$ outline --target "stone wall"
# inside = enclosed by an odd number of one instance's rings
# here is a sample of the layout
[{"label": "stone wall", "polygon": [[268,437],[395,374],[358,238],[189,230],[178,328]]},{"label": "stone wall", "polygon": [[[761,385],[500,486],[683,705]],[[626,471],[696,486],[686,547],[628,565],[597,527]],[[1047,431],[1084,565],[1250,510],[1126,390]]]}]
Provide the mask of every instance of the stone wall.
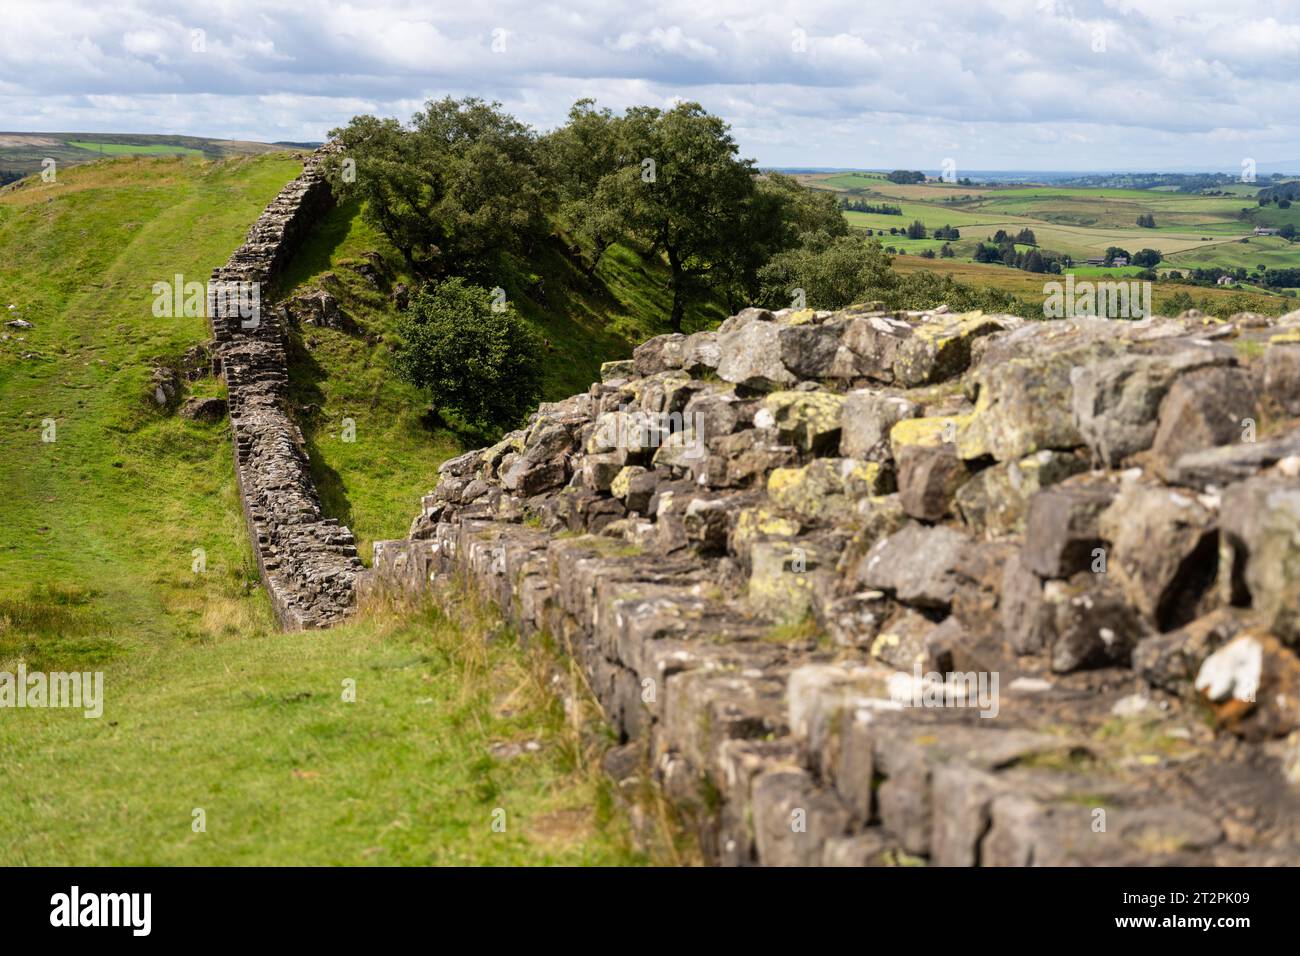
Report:
[{"label": "stone wall", "polygon": [[640,346],[631,361],[608,363],[588,393],[541,407],[526,428],[445,464],[407,539],[375,544],[374,567],[358,580],[359,595],[421,594],[437,582],[463,580],[496,601],[525,638],[545,630],[576,654],[621,741],[605,765],[631,791],[646,772],[697,828],[708,859],[719,864],[1293,864],[1300,861],[1300,312],[1277,318],[1024,321],[1010,316],[890,313],[864,306],[837,313],[742,311],[715,332],[662,336]]},{"label": "stone wall", "polygon": [[243,245],[211,277],[209,304],[213,336],[213,369],[226,378],[240,498],[262,578],[281,626],[291,629],[324,627],[338,622],[353,606],[355,577],[362,568],[351,531],[334,519],[324,518],[311,475],[304,438],[286,408],[288,377],[282,310],[238,299],[238,291],[254,287],[267,296],[270,285],[314,221],[329,208],[332,198],[319,164],[331,146],[326,145],[309,157],[300,176],[284,187],[251,228]]}]

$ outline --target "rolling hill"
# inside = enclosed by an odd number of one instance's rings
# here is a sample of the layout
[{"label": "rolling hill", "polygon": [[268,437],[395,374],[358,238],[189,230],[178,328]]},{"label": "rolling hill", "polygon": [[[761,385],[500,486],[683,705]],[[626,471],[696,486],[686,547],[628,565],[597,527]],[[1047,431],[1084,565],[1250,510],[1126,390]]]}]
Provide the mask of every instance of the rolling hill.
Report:
[{"label": "rolling hill", "polygon": [[[301,167],[289,151],[211,159],[135,154],[61,170],[53,184],[36,177],[0,192],[0,302],[11,324],[0,331],[0,484],[6,491],[0,534],[0,666],[104,671],[105,719],[93,722],[64,710],[30,710],[0,722],[0,764],[11,771],[0,793],[0,862],[11,864],[608,863],[636,862],[595,767],[602,738],[567,714],[546,685],[561,666],[549,650],[485,637],[500,627],[488,612],[468,605],[459,615],[374,611],[326,633],[279,633],[259,584],[235,490],[228,422],[189,421],[150,398],[152,369],[174,363],[209,336],[205,318],[152,314],[153,284],[179,275],[201,281],[232,252],[263,207]],[[287,297],[325,285],[351,321],[348,333],[304,325],[291,333],[291,388],[325,506],[366,541],[402,534],[439,461],[461,449],[462,436],[426,419],[423,397],[392,377],[386,354],[394,316],[388,293],[404,278],[394,256],[349,205],[330,212],[289,265],[278,292]],[[664,267],[616,249],[590,284],[556,245],[543,264],[546,301],[519,296],[520,308],[548,338],[547,393],[558,396],[591,379],[601,360],[630,354],[629,338],[655,334],[665,310]],[[203,376],[185,384],[185,395],[222,397],[221,382]],[[490,829],[495,808],[508,808],[512,824],[505,835]],[[357,704],[340,700],[340,681],[357,680]],[[356,421],[356,442],[340,440],[344,416]],[[207,832],[192,830],[193,812],[202,809]],[[77,832],[75,849],[56,835]]]},{"label": "rolling hill", "polygon": [[133,134],[0,132],[0,185],[43,170],[46,160],[53,159],[57,168],[95,161],[110,156],[135,155],[178,155],[217,159],[233,156],[259,155],[293,148],[286,145],[186,136],[147,134]]}]

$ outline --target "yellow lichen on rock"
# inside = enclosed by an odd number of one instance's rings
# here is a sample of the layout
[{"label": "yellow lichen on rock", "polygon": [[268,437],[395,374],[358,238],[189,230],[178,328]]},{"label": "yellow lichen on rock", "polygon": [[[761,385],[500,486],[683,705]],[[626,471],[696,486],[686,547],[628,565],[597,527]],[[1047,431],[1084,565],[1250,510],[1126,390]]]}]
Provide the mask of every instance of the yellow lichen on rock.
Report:
[{"label": "yellow lichen on rock", "polygon": [[806,451],[824,451],[833,444],[837,444],[841,413],[844,400],[843,396],[827,392],[811,391],[779,391],[769,395],[764,399],[755,419],[756,425],[775,427],[781,440],[789,442]]},{"label": "yellow lichen on rock", "polygon": [[900,448],[911,445],[933,447],[958,441],[962,431],[972,419],[971,414],[957,416],[939,416],[903,419],[894,424],[890,430],[890,442],[893,455],[897,458]]}]

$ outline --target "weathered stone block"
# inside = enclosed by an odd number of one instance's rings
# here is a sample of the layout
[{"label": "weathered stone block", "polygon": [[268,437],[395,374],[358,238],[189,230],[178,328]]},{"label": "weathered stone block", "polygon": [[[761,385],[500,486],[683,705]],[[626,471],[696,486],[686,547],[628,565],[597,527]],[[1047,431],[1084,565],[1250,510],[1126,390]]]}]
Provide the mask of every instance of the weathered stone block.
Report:
[{"label": "weathered stone block", "polygon": [[912,523],[881,541],[871,549],[859,571],[862,585],[892,593],[902,602],[922,607],[947,608],[960,582],[957,569],[969,540],[963,533],[946,526],[927,527]]},{"label": "weathered stone block", "polygon": [[924,521],[937,522],[951,513],[954,493],[968,478],[966,467],[957,456],[955,446],[948,443],[930,446],[912,445],[901,447],[897,465],[897,479],[900,502],[910,516]]},{"label": "weathered stone block", "polygon": [[1029,569],[1043,578],[1062,578],[1092,567],[1098,558],[1097,550],[1104,545],[1100,529],[1100,516],[1116,496],[1117,487],[1105,482],[1057,485],[1039,492],[1030,499],[1025,532],[1024,561]]},{"label": "weathered stone block", "polygon": [[893,456],[889,440],[891,428],[902,419],[917,417],[920,407],[906,398],[863,389],[849,392],[845,397],[841,412],[841,431],[840,454],[845,457],[876,461],[887,461]]},{"label": "weathered stone block", "polygon": [[773,770],[760,775],[753,784],[753,804],[756,844],[759,862],[771,866],[813,866],[822,863],[823,846],[828,839],[842,835],[848,824],[848,814],[833,796],[817,789],[808,774],[799,770]]}]

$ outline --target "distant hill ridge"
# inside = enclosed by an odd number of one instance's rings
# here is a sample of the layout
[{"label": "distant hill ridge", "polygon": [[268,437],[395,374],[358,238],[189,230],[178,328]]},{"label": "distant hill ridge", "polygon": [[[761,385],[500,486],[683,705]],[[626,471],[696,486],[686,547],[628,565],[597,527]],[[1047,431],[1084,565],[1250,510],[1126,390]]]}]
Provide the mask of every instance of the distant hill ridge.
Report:
[{"label": "distant hill ridge", "polygon": [[0,131],[0,185],[42,171],[46,159],[53,159],[58,166],[78,164],[116,155],[200,155],[209,159],[218,159],[234,155],[255,155],[295,148],[315,148],[315,144],[271,144],[240,140],[160,134],[51,132],[22,132]]}]

